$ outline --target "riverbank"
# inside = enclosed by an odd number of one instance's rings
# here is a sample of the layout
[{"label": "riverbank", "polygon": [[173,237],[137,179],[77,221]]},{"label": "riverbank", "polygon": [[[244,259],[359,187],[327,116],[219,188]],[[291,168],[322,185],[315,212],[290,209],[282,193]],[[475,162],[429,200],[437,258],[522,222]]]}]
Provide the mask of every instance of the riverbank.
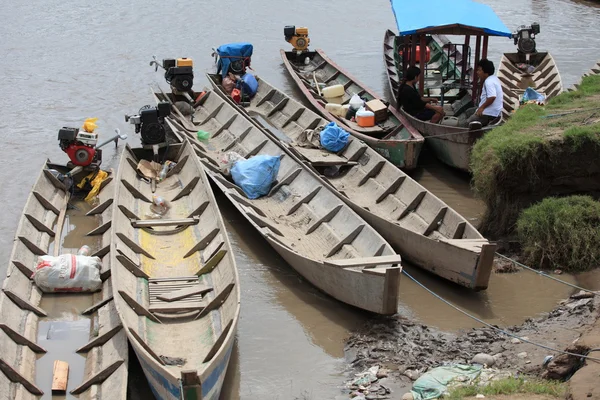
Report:
[{"label": "riverbank", "polygon": [[[443,332],[400,317],[376,318],[352,335],[347,343],[346,352],[350,363],[345,391],[350,395],[367,399],[398,399],[412,387],[413,382],[429,370],[442,365],[453,364],[470,364],[475,356],[483,358],[491,369],[489,373],[496,377],[516,376],[522,374],[546,378],[567,377],[571,372],[579,358],[571,357],[565,360],[558,352],[541,348],[525,341],[529,341],[559,350],[568,349],[582,355],[591,348],[600,347],[600,335],[589,328],[599,325],[600,297],[581,292],[563,301],[554,310],[535,319],[529,319],[521,325],[503,328],[513,336],[501,333],[494,329],[485,327],[454,333]],[[586,367],[577,372],[570,387],[570,392],[588,394],[590,389],[584,386],[591,374],[597,373],[598,364]],[[359,379],[370,369],[376,379]],[[573,345],[578,338],[582,341]],[[548,363],[548,355],[553,357]],[[439,307],[447,307],[441,303]]]},{"label": "riverbank", "polygon": [[584,77],[576,90],[565,92],[550,100],[546,106],[541,107],[535,104],[522,106],[505,124],[489,132],[474,145],[472,156],[473,186],[478,196],[485,202],[487,210],[479,230],[491,239],[511,236],[514,232],[516,221],[522,210],[547,197],[587,194],[595,198],[600,198],[600,137],[600,109],[597,104],[600,99],[600,75],[595,74]]}]

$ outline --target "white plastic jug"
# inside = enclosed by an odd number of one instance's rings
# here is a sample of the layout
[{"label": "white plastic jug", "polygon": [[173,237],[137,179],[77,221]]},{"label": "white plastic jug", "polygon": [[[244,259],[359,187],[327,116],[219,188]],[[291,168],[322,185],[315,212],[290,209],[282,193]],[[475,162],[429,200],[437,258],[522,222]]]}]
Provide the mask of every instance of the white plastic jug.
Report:
[{"label": "white plastic jug", "polygon": [[325,88],[321,90],[322,94],[323,97],[327,98],[336,97],[340,97],[344,95],[345,91],[344,86],[340,84],[337,84],[332,86],[326,87]]}]

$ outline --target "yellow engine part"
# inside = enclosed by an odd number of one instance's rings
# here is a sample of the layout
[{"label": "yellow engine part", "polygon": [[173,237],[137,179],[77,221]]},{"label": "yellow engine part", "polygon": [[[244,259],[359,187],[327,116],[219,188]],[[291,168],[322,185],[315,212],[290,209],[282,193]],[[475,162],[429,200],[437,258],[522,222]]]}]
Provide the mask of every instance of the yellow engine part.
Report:
[{"label": "yellow engine part", "polygon": [[189,58],[178,58],[176,62],[177,67],[193,67],[193,60]]},{"label": "yellow engine part", "polygon": [[296,30],[296,35],[301,36],[308,36],[308,34],[309,32],[307,27],[297,27]]},{"label": "yellow engine part", "polygon": [[[290,39],[289,43],[293,46],[295,50],[301,51],[305,51],[309,47],[310,39],[307,34],[305,35],[298,35],[298,34],[290,38],[292,39]],[[308,32],[308,28],[297,28],[297,34],[299,29],[306,29],[306,32]]]}]

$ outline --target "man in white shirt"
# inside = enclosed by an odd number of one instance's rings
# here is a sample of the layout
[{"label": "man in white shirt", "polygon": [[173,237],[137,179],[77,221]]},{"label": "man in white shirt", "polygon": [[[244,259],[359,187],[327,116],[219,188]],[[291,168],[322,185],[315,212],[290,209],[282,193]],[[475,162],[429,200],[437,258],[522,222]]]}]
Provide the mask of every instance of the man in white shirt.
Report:
[{"label": "man in white shirt", "polygon": [[477,68],[476,72],[478,76],[479,80],[483,82],[479,105],[475,113],[470,117],[466,121],[467,126],[471,126],[471,122],[478,122],[484,127],[501,115],[503,106],[503,92],[501,84],[497,76],[493,75],[495,70],[493,62],[487,59],[481,59],[477,64]]}]

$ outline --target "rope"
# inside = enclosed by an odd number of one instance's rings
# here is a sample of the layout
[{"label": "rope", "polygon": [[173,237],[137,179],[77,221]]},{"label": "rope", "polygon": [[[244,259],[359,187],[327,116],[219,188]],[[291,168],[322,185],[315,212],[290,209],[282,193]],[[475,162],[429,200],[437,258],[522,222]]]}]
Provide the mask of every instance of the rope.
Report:
[{"label": "rope", "polygon": [[484,321],[473,315],[472,315],[451,303],[429,289],[422,284],[409,274],[403,269],[402,272],[419,286],[421,287],[438,299],[460,312],[478,322],[486,326],[506,335],[511,336],[518,339],[522,341],[547,350],[577,357],[584,359],[600,362],[600,358],[588,357],[590,356],[570,352],[553,348],[548,346],[533,342],[527,339],[525,339],[514,334],[497,327]]},{"label": "rope", "polygon": [[565,281],[554,277],[543,272],[544,271],[537,270],[520,263],[519,262],[497,252],[495,254],[503,258],[508,260],[521,267],[556,281],[568,286],[587,292],[591,293],[595,295],[597,292],[587,289],[583,288]]}]

